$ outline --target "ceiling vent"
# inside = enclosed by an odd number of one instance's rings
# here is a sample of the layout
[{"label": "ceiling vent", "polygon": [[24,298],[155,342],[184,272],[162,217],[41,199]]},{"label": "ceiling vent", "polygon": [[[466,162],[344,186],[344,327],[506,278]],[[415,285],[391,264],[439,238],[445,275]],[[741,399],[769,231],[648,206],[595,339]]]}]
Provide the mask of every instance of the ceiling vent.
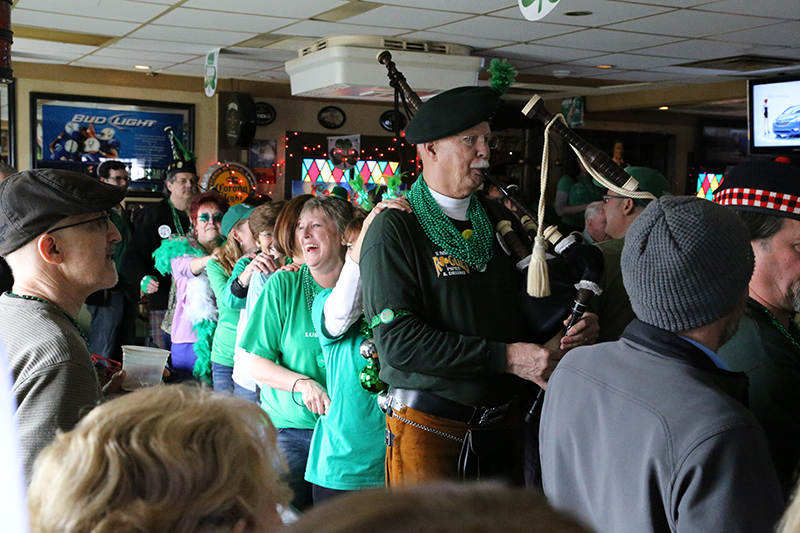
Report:
[{"label": "ceiling vent", "polygon": [[675,66],[718,70],[724,70],[740,72],[751,72],[774,69],[792,67],[800,65],[800,61],[787,58],[772,57],[752,55],[741,55],[730,57],[699,61],[677,65]]},{"label": "ceiling vent", "polygon": [[386,68],[377,62],[377,55],[384,50],[391,50],[394,61],[411,86],[423,100],[453,87],[477,84],[478,74],[483,66],[483,58],[470,56],[471,48],[461,45],[369,36],[336,36],[317,41],[298,50],[298,58],[287,62],[285,68],[290,77],[292,94],[297,96],[392,101],[394,92],[389,86]]}]

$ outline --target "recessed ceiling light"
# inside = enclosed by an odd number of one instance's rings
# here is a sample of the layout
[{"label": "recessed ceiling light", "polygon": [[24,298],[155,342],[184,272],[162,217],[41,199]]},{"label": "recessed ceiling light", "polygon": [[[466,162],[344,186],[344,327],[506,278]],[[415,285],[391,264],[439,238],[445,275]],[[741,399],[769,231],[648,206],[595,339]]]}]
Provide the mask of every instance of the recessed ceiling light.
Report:
[{"label": "recessed ceiling light", "polygon": [[146,65],[135,65],[134,67],[135,69],[144,70],[150,70],[151,67]]},{"label": "recessed ceiling light", "polygon": [[611,65],[597,65],[596,68],[603,69],[611,69],[614,67]]},{"label": "recessed ceiling light", "polygon": [[670,108],[667,106],[661,106],[657,109],[662,110],[667,110]]},{"label": "recessed ceiling light", "polygon": [[557,78],[565,78],[571,75],[573,73],[569,70],[552,70],[552,75]]},{"label": "recessed ceiling light", "polygon": [[565,16],[576,17],[588,16],[593,14],[593,12],[589,11],[569,11],[564,13]]}]

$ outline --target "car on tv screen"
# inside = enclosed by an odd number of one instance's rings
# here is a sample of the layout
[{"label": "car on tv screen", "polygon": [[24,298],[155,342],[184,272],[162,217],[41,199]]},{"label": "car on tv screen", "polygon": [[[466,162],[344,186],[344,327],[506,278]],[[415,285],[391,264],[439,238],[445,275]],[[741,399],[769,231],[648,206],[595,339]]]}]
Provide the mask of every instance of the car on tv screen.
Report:
[{"label": "car on tv screen", "polygon": [[800,136],[800,105],[796,105],[788,108],[776,118],[773,124],[772,130],[775,135],[781,137]]}]

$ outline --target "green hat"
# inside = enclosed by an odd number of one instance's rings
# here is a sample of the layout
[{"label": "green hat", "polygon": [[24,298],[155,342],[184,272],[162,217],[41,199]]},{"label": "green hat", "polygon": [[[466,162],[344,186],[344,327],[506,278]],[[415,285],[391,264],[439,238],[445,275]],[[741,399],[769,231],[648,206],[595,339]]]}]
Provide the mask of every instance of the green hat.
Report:
[{"label": "green hat", "polygon": [[241,220],[249,218],[254,208],[247,204],[241,203],[230,207],[223,217],[221,224],[221,232],[223,237],[227,238],[230,231],[234,226],[237,223]]},{"label": "green hat", "polygon": [[406,140],[414,145],[433,141],[454,135],[489,120],[494,114],[500,102],[500,94],[496,91],[489,87],[464,86],[448,90],[432,98],[421,106],[408,125],[405,130]]},{"label": "green hat", "polygon": [[348,194],[346,189],[343,187],[338,185],[333,187],[329,194],[332,197],[340,199],[349,202]]},{"label": "green hat", "polygon": [[[657,170],[646,167],[635,167],[631,166],[624,169],[629,175],[636,179],[639,184],[637,190],[651,193],[657,198],[667,195],[671,193],[669,184],[665,177]],[[635,199],[635,203],[639,205],[646,205],[650,202],[647,200]]]}]

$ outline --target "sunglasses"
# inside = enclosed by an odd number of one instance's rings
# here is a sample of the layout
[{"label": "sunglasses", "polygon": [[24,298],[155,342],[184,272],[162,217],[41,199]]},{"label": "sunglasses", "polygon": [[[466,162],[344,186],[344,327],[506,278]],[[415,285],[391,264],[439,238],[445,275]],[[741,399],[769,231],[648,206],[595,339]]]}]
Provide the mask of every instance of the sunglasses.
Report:
[{"label": "sunglasses", "polygon": [[208,213],[203,213],[198,216],[198,221],[205,223],[212,221],[215,223],[221,223],[224,215],[221,213],[216,213],[212,216]]}]

